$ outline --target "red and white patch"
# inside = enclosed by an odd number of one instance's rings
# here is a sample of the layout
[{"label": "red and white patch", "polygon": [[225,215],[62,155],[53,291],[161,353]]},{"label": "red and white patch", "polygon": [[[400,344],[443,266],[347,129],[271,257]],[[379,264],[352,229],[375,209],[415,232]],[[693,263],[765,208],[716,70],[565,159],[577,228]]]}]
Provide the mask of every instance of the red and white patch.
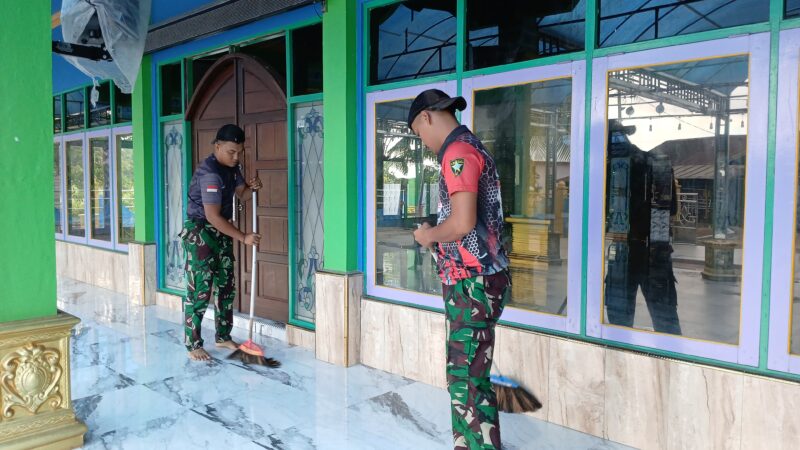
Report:
[{"label": "red and white patch", "polygon": [[208,186],[206,191],[210,193],[214,193],[218,192],[218,186],[212,185],[210,185]]}]

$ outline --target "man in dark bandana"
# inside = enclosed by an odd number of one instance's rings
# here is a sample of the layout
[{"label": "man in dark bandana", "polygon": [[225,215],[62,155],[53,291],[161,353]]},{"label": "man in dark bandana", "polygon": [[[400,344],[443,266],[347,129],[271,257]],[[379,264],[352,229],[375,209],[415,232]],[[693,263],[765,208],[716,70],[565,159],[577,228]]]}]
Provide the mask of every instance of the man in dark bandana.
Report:
[{"label": "man in dark bandana", "polygon": [[214,144],[214,152],[197,167],[190,184],[188,197],[187,220],[181,235],[187,258],[186,264],[187,294],[183,303],[185,318],[185,344],[191,359],[205,361],[211,358],[203,348],[201,333],[201,324],[215,285],[217,289],[217,301],[215,311],[216,345],[236,350],[238,345],[232,340],[233,312],[232,307],[236,292],[234,268],[233,238],[249,246],[258,244],[261,236],[251,233],[243,233],[230,223],[233,211],[233,194],[244,200],[249,198],[252,190],[261,189],[262,183],[257,177],[245,182],[239,168],[239,161],[245,137],[243,130],[236,125],[228,124],[218,130]]}]

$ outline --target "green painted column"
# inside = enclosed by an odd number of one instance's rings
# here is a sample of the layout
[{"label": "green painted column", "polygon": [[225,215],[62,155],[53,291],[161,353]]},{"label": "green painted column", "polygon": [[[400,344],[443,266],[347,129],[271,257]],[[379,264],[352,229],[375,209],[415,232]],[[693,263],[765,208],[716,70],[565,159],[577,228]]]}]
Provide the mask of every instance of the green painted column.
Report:
[{"label": "green painted column", "polygon": [[324,185],[324,251],[325,269],[335,271],[351,271],[357,269],[358,226],[357,163],[358,152],[357,141],[356,105],[358,100],[356,76],[358,69],[356,62],[356,2],[351,0],[328,0],[327,9],[323,16],[323,83],[325,112]]},{"label": "green painted column", "polygon": [[155,208],[154,161],[152,147],[152,119],[153,115],[152,102],[152,65],[150,56],[146,55],[142,60],[137,80],[132,93],[132,120],[134,143],[134,182],[135,204],[135,241],[145,243],[155,242],[156,233]]},{"label": "green painted column", "polygon": [[3,25],[0,29],[0,47],[4,52],[4,59],[9,62],[0,72],[0,141],[0,191],[3,195],[0,204],[0,269],[3,279],[3,290],[0,299],[0,322],[38,318],[56,315],[56,288],[54,200],[54,176],[52,82],[51,19],[50,2],[4,2]]}]

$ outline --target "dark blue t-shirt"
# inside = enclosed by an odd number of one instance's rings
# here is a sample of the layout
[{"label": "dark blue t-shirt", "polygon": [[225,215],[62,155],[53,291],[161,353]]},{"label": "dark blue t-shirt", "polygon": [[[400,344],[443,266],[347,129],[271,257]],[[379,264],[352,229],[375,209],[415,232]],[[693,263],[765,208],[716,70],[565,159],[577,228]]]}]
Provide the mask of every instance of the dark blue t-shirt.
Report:
[{"label": "dark blue t-shirt", "polygon": [[236,188],[246,183],[245,182],[239,169],[228,167],[217,162],[216,157],[212,154],[198,166],[193,176],[189,187],[187,211],[187,216],[191,219],[206,219],[203,204],[221,204],[221,215],[228,220],[232,219],[233,203],[233,198]]}]

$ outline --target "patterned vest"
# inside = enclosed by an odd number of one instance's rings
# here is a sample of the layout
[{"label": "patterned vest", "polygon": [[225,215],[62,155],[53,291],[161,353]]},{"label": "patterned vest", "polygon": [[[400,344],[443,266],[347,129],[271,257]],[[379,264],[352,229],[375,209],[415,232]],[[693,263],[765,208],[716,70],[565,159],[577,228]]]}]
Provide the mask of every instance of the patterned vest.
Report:
[{"label": "patterned vest", "polygon": [[[477,207],[477,219],[475,227],[459,241],[439,244],[437,248],[439,274],[444,284],[451,285],[460,280],[481,275],[491,275],[502,271],[508,267],[508,257],[502,241],[504,222],[499,178],[494,161],[478,138],[463,125],[455,129],[447,138],[438,157],[441,165],[448,146],[455,141],[461,141],[475,148],[485,161],[479,180]],[[452,213],[451,201],[445,178],[440,171],[439,188],[438,224],[443,223]]]}]

